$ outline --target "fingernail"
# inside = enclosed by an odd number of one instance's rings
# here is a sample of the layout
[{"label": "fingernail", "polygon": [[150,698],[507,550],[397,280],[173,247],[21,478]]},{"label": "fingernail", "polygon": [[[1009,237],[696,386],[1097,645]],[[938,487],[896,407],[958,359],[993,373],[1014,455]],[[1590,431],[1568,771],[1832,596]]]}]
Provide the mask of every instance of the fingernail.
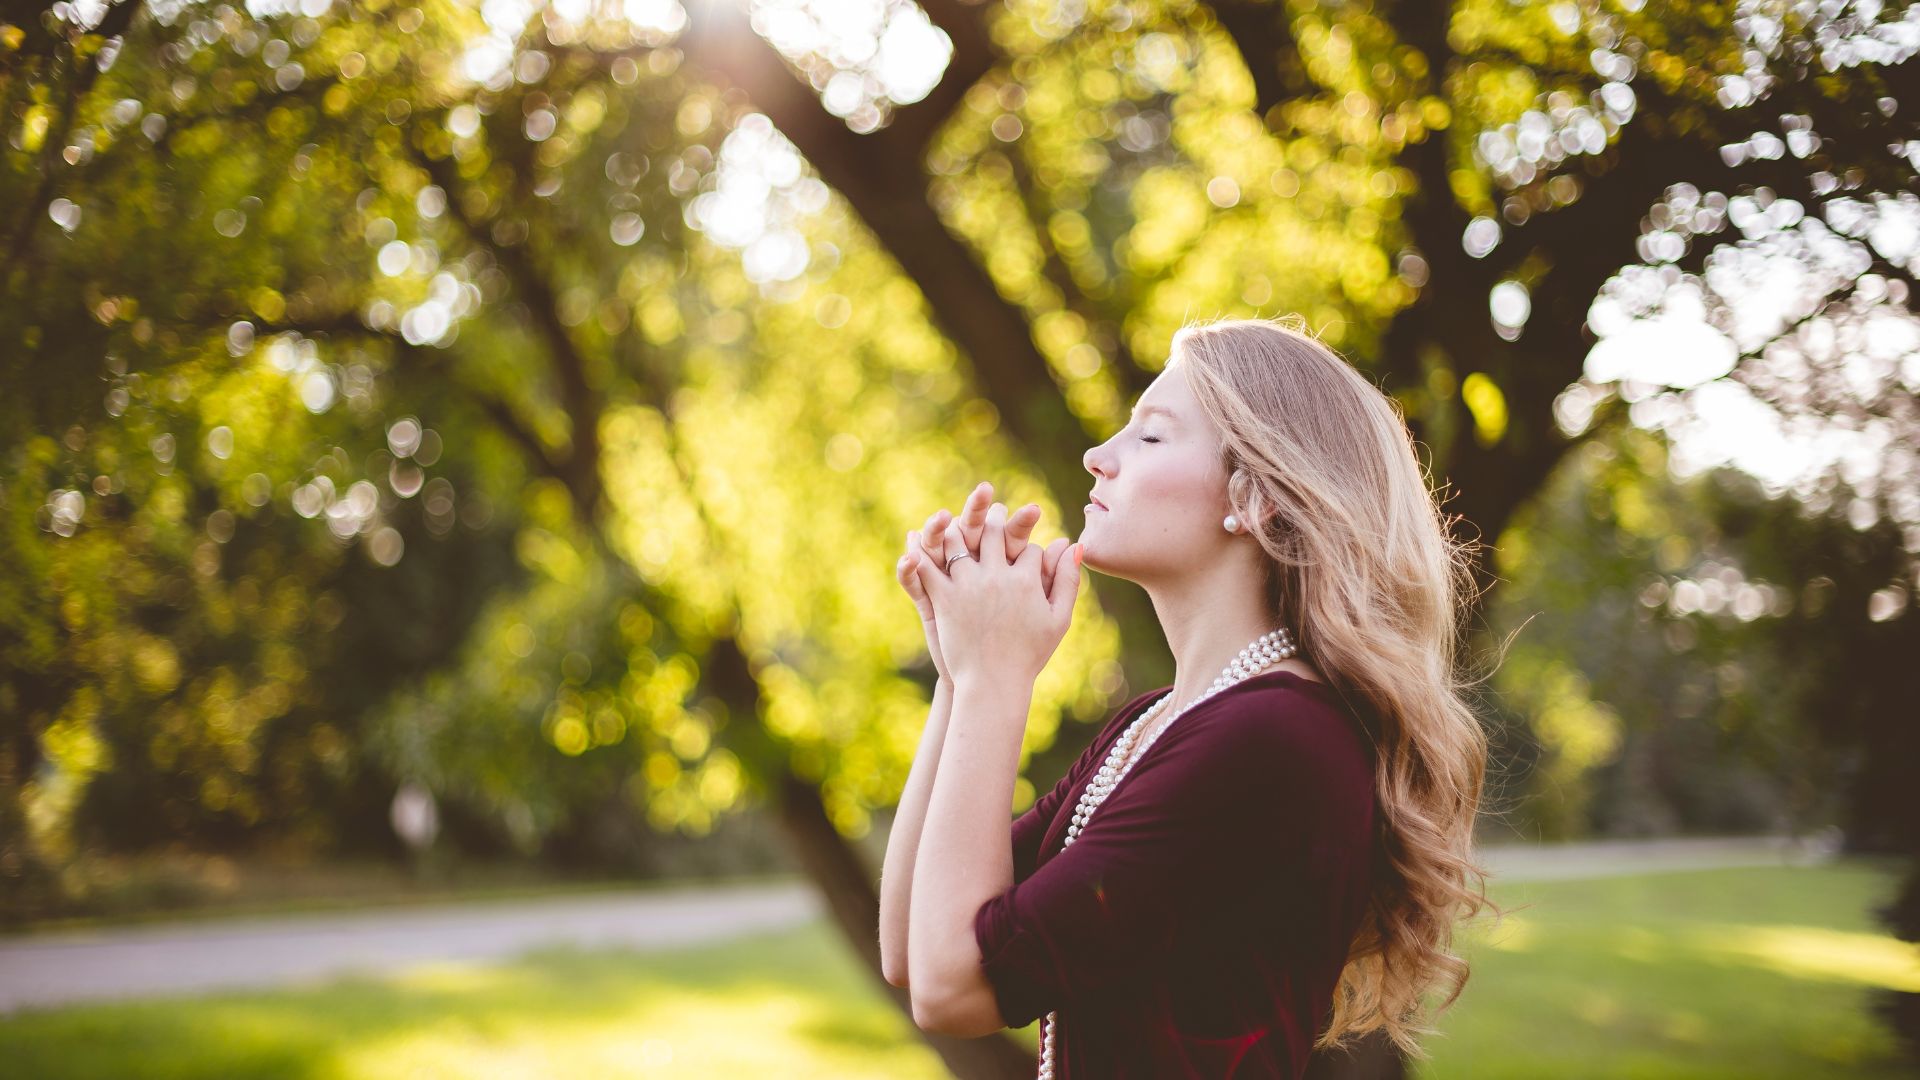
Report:
[{"label": "fingernail", "polygon": [[1074,548],[1074,560],[1077,567],[1082,563],[1083,552],[1082,545],[1076,544]]}]

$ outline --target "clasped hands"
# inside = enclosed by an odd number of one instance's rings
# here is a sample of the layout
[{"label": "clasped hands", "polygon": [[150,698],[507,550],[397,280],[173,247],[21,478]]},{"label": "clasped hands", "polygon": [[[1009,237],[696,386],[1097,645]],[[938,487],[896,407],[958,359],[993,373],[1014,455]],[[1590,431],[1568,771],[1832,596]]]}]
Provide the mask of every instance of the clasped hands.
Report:
[{"label": "clasped hands", "polygon": [[1078,546],[1062,536],[1043,548],[1028,539],[1041,516],[1039,506],[1030,503],[1009,515],[1004,505],[992,501],[992,485],[984,481],[970,494],[957,518],[942,509],[930,516],[922,530],[910,530],[895,574],[922,618],[930,655],[939,676],[955,684],[974,679],[1037,678],[1070,625],[1080,581]]}]

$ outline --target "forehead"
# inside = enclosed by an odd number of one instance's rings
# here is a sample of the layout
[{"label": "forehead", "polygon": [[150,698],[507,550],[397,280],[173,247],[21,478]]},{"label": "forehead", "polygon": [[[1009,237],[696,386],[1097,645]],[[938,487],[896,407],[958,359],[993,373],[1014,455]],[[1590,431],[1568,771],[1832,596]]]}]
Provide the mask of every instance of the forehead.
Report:
[{"label": "forehead", "polygon": [[1162,371],[1136,398],[1130,414],[1135,421],[1142,420],[1150,416],[1159,416],[1174,424],[1189,424],[1188,417],[1199,415],[1199,406],[1182,374],[1172,369]]}]

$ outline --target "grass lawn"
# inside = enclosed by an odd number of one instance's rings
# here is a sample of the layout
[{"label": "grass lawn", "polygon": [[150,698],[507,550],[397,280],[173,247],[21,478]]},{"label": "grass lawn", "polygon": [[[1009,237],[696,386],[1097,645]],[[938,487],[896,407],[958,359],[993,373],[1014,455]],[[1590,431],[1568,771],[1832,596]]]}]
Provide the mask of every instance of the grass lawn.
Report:
[{"label": "grass lawn", "polygon": [[[545,950],[506,964],[423,968],[400,978],[342,980],[314,987],[32,1012],[0,1019],[0,1057],[6,1075],[41,1078],[117,1076],[241,1078],[730,1077],[934,1078],[947,1074],[825,922],[726,945],[655,954]],[[1417,1073],[1426,1080],[1514,1078],[1855,1078],[1905,1076],[1893,1063],[1894,1042],[1862,1009],[1870,986],[1920,990],[1920,956],[1875,928],[1869,910],[1895,882],[1888,863],[1851,861],[1822,867],[1703,871],[1590,880],[1495,885],[1495,900],[1517,911],[1497,928],[1469,927],[1459,942],[1474,971]],[[1031,1047],[1037,1024],[1014,1034]]]},{"label": "grass lawn", "polygon": [[935,1078],[947,1075],[935,1056],[914,1038],[914,1030],[822,921],[798,930],[744,937],[725,946],[640,954],[620,950],[539,949],[512,963],[423,967],[401,977],[346,979],[306,988],[67,1008],[0,1019],[0,1075],[45,1080],[86,1077],[253,1078],[388,1080],[424,1078],[649,1078]]},{"label": "grass lawn", "polygon": [[1438,1023],[1444,1034],[1425,1043],[1433,1058],[1418,1070],[1423,1080],[1604,1077],[1751,1080],[1755,1078],[1874,1078],[1920,1075],[1897,1064],[1895,1041],[1865,1009],[1869,990],[1877,986],[1920,992],[1920,949],[1892,938],[1876,925],[1870,909],[1893,895],[1897,865],[1887,860],[1850,859],[1822,867],[1731,869],[1491,886],[1491,894],[1511,913],[1498,927],[1476,924],[1461,933],[1458,949],[1474,967],[1466,991]]}]

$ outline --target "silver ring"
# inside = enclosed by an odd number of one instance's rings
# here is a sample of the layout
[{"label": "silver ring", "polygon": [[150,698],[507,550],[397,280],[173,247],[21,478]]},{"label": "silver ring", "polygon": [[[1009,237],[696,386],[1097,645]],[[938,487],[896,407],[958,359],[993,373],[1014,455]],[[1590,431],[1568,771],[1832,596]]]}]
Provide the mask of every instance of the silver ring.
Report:
[{"label": "silver ring", "polygon": [[976,557],[970,552],[964,551],[949,558],[946,563],[946,569],[949,574],[954,563],[960,559],[965,558],[971,558]]}]

